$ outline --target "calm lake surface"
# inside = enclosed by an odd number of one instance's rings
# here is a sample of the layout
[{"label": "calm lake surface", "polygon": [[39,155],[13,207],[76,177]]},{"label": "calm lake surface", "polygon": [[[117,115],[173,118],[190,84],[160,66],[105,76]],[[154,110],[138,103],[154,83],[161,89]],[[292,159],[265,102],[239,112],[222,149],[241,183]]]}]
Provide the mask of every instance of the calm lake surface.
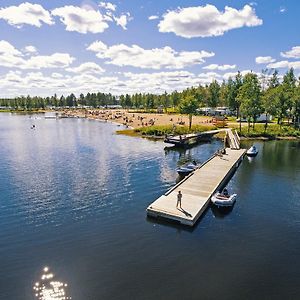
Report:
[{"label": "calm lake surface", "polygon": [[[40,281],[43,268],[48,265],[57,280],[67,284],[66,293],[74,299],[231,299],[300,299],[300,142],[294,141],[256,142],[260,154],[253,160],[245,159],[229,184],[229,190],[238,194],[238,200],[232,211],[226,214],[210,207],[194,229],[147,219],[145,209],[154,200],[174,184],[177,176],[175,168],[186,160],[193,159],[202,162],[213,154],[222,144],[217,140],[185,151],[164,150],[164,142],[115,135],[118,125],[80,119],[45,120],[43,115],[14,115],[1,113],[0,121],[0,299],[11,300],[35,299],[34,283]],[[37,129],[30,129],[33,123]]]}]

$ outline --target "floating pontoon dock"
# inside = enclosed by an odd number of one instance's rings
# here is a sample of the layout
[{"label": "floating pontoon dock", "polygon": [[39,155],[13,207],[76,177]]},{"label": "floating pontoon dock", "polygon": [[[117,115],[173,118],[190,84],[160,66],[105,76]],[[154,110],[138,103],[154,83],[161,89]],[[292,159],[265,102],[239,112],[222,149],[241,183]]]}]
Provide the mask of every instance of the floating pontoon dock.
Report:
[{"label": "floating pontoon dock", "polygon": [[[239,138],[236,132],[234,134],[231,130],[227,130],[226,138],[230,147],[225,149],[226,154],[216,154],[204,163],[200,168],[196,170],[151,204],[147,209],[148,216],[155,217],[160,217],[171,220],[174,220],[186,225],[193,226],[205,210],[209,204],[211,196],[228,181],[238,167],[243,158],[246,151],[245,149],[240,149],[239,142]],[[182,192],[182,204],[181,208],[176,208],[178,190]]]}]

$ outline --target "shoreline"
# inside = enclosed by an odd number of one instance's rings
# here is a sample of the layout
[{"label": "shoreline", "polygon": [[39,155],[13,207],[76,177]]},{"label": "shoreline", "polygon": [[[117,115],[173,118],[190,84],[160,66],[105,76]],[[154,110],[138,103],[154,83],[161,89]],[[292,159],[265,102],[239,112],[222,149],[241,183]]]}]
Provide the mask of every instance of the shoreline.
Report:
[{"label": "shoreline", "polygon": [[[258,141],[275,141],[273,140],[281,141],[285,140],[290,141],[300,141],[300,137],[288,136],[265,137],[264,136],[250,137],[240,136],[241,141],[253,141],[257,140]],[[144,135],[138,132],[134,131],[134,129],[126,129],[124,130],[118,130],[117,129],[116,134],[125,135],[132,137],[147,138],[145,139],[156,140],[164,140],[164,136],[146,135]],[[212,138],[222,140],[224,136],[217,136],[217,135]]]},{"label": "shoreline", "polygon": [[[173,114],[153,113],[129,111],[122,109],[106,109],[84,110],[86,109],[54,111],[45,109],[46,110],[32,111],[14,111],[0,110],[0,112],[9,113],[24,114],[47,113],[61,113],[62,116],[66,118],[81,118],[104,122],[109,122],[116,125],[125,127],[124,129],[116,130],[116,134],[120,134],[135,137],[147,138],[153,140],[160,140],[164,139],[165,134],[158,135],[148,134],[145,132],[153,127],[165,129],[171,126],[178,128],[186,127],[188,123],[188,116],[179,114]],[[288,136],[272,135],[268,136],[262,135],[252,136],[246,137],[238,131],[242,141],[253,140],[267,141],[276,140],[293,140],[295,141],[300,140],[300,136]],[[205,127],[210,126],[214,126],[212,122],[212,117],[204,116],[193,116],[193,126]],[[228,122],[228,127],[237,130],[237,123]],[[214,137],[218,139],[222,139],[222,136]],[[247,124],[243,123],[244,128]]]}]

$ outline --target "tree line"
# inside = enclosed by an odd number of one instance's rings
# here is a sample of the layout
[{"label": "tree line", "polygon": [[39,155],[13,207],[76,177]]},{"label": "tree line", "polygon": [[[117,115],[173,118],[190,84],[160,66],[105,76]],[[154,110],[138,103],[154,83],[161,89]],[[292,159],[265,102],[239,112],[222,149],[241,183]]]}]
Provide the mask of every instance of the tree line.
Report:
[{"label": "tree line", "polygon": [[64,107],[76,107],[80,106],[97,107],[104,107],[108,105],[118,105],[119,103],[116,96],[109,93],[108,94],[97,92],[99,93],[88,93],[85,95],[81,93],[78,98],[72,93],[66,97],[63,95],[59,97],[55,94],[54,96],[48,97],[41,97],[33,96],[35,97],[27,96],[23,96],[17,97],[13,99],[0,99],[0,107],[5,107],[15,109],[23,110],[44,109],[48,107],[53,107],[57,108]]},{"label": "tree line", "polygon": [[233,77],[231,77],[226,81],[219,83],[215,80],[204,86],[200,85],[196,87],[187,88],[181,92],[173,91],[171,94],[166,92],[160,95],[148,93],[127,94],[117,97],[110,94],[100,93],[93,93],[81,94],[77,98],[72,92],[69,96],[36,97],[24,96],[13,99],[0,99],[0,106],[26,110],[50,107],[66,107],[87,106],[95,108],[110,105],[120,105],[124,108],[149,109],[154,109],[158,107],[162,107],[166,110],[172,107],[176,110],[190,115],[190,121],[192,115],[195,114],[197,109],[201,107],[213,107],[224,106],[229,107],[231,111],[235,112],[237,117],[242,117],[247,119],[249,125],[253,123],[254,126],[259,116],[263,113],[277,117],[278,124],[282,124],[285,119],[299,127],[300,115],[300,78],[297,79],[292,68],[287,71],[285,75],[281,79],[276,69],[271,75],[268,70],[263,70],[260,76],[253,72],[243,75],[239,72]]}]

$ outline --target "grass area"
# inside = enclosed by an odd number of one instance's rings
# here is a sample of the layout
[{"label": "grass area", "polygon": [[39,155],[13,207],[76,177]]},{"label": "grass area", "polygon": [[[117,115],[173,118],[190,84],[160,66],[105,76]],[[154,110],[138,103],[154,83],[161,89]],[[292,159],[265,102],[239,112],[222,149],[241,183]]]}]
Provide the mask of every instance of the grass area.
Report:
[{"label": "grass area", "polygon": [[239,125],[234,126],[235,129],[237,129],[240,135],[247,138],[257,138],[262,137],[270,139],[274,139],[284,137],[293,137],[300,138],[300,130],[293,127],[289,125],[284,125],[280,128],[281,127],[277,124],[269,124],[266,131],[265,132],[264,124],[256,124],[254,129],[251,127],[249,131],[247,126],[242,127],[242,131],[240,133],[239,130]]},{"label": "grass area", "polygon": [[118,134],[130,136],[135,137],[139,136],[141,135],[137,132],[136,131],[135,129],[126,129],[124,130],[117,130],[116,133]]},{"label": "grass area", "polygon": [[236,119],[238,119],[234,116],[227,116],[227,121],[230,122],[236,122]]},{"label": "grass area", "polygon": [[173,134],[177,135],[190,133],[197,132],[201,132],[216,129],[216,127],[212,125],[193,125],[190,131],[188,126],[176,126],[174,131],[173,125],[153,125],[155,126],[144,127],[135,129],[134,131],[144,136],[156,136],[158,137],[166,135]]},{"label": "grass area", "polygon": [[[117,134],[122,134],[135,137],[139,136],[150,137],[161,137],[172,134],[177,135],[191,133],[196,132],[200,132],[217,129],[217,127],[210,125],[193,125],[190,131],[188,126],[176,126],[175,132],[172,125],[153,125],[155,126],[144,127],[133,129],[121,130],[117,131]],[[254,131],[252,126],[249,131],[247,126],[242,127],[242,131],[239,133],[239,126],[237,123],[235,126],[231,126],[231,128],[236,129],[240,135],[245,138],[264,138],[268,139],[285,138],[300,138],[300,130],[288,125],[283,125],[280,129],[280,126],[276,124],[270,124],[265,132],[264,124],[256,124]],[[224,136],[224,132],[214,136],[221,138]]]}]

